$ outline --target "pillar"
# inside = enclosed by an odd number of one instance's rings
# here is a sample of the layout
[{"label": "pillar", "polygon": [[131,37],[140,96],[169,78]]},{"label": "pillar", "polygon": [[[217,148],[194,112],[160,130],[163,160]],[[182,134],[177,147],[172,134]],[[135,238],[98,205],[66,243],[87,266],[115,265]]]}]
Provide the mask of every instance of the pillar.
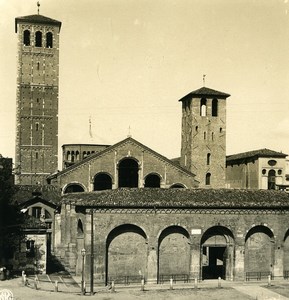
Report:
[{"label": "pillar", "polygon": [[190,278],[194,278],[201,279],[200,265],[201,257],[200,238],[202,236],[198,235],[195,235],[195,234],[191,236],[191,248],[190,271]]},{"label": "pillar", "polygon": [[147,260],[147,282],[150,283],[155,283],[157,282],[158,270],[158,262],[157,251],[157,247],[155,246],[149,246]]},{"label": "pillar", "polygon": [[234,280],[243,280],[245,279],[244,274],[245,276],[245,242],[243,237],[241,238],[236,238],[235,251],[235,257],[234,276]]}]

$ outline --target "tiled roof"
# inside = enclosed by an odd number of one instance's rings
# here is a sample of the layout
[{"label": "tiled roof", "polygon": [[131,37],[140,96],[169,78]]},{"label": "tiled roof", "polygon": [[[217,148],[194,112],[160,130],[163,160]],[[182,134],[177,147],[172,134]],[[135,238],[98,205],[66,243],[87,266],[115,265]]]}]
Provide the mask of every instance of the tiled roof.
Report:
[{"label": "tiled roof", "polygon": [[97,192],[64,194],[62,197],[62,203],[71,203],[77,206],[92,207],[155,207],[198,208],[269,208],[274,207],[278,208],[285,207],[289,208],[289,195],[284,192],[268,190],[249,190],[217,189],[167,189],[153,188],[131,189],[123,189],[109,190]]},{"label": "tiled roof", "polygon": [[60,30],[61,26],[61,22],[45,16],[36,14],[37,15],[33,15],[23,16],[15,18],[15,32],[17,32],[17,26],[18,22],[29,23],[44,24],[48,24],[55,25],[59,27]]},{"label": "tiled roof", "polygon": [[226,161],[228,162],[236,160],[240,160],[248,158],[251,158],[256,157],[254,158],[263,157],[269,157],[280,158],[284,158],[288,155],[281,152],[277,152],[269,149],[263,148],[265,149],[262,149],[251,151],[241,153],[230,155],[226,157]]},{"label": "tiled roof", "polygon": [[201,88],[191,92],[179,100],[179,101],[183,101],[185,99],[190,96],[191,97],[215,97],[223,99],[225,99],[231,95],[229,94],[215,90],[205,87],[203,87]]},{"label": "tiled roof", "polygon": [[47,185],[47,186],[24,185],[16,185],[15,187],[15,191],[16,191],[12,198],[13,202],[18,204],[21,205],[34,197],[38,197],[39,196],[49,202],[53,204],[56,204],[60,201],[61,197],[61,193],[60,189],[54,186]]}]

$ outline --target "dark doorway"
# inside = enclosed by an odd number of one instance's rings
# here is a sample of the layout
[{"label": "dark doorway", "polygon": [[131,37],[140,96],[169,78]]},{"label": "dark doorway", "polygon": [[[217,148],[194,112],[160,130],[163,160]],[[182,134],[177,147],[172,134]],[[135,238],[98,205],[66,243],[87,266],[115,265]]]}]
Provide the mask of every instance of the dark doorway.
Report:
[{"label": "dark doorway", "polygon": [[275,170],[270,170],[268,173],[268,187],[269,191],[271,189],[275,189],[276,185],[276,174]]},{"label": "dark doorway", "polygon": [[227,251],[225,246],[207,246],[209,247],[204,246],[203,249],[203,257],[206,257],[206,260],[203,259],[203,270],[202,268],[203,279],[216,279],[220,278],[225,279],[226,261],[226,255]]},{"label": "dark doorway", "polygon": [[133,159],[123,159],[119,164],[119,188],[126,187],[132,188],[137,187],[138,187],[138,162]]}]

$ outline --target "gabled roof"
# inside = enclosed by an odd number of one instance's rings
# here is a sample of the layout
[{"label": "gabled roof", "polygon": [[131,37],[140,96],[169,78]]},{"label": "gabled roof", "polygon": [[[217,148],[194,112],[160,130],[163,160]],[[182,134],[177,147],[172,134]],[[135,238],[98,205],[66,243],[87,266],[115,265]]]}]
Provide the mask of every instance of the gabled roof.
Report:
[{"label": "gabled roof", "polygon": [[202,97],[213,98],[215,97],[221,99],[225,99],[231,95],[229,94],[215,90],[205,87],[203,87],[201,88],[191,92],[179,100],[179,101],[183,101],[184,100],[188,97],[198,97],[198,98]]},{"label": "gabled roof", "polygon": [[61,25],[62,24],[61,22],[48,17],[46,17],[42,15],[34,14],[36,15],[31,15],[19,17],[15,18],[15,31],[17,34],[17,25],[19,22],[22,23],[29,23],[40,24],[44,24],[58,26],[60,31]]},{"label": "gabled roof", "polygon": [[256,159],[260,157],[267,157],[280,158],[284,158],[288,155],[281,152],[277,152],[269,149],[264,148],[264,149],[255,150],[241,153],[230,155],[229,154],[226,158],[226,162],[237,161],[246,159],[250,158],[254,158]]},{"label": "gabled roof", "polygon": [[289,209],[289,195],[284,192],[272,190],[256,190],[224,189],[181,189],[143,188],[139,189],[135,188],[120,188],[122,189],[109,190],[94,192],[74,193],[62,195],[62,203],[68,203],[84,207],[108,207],[113,208],[124,207],[139,208],[137,207],[158,208],[164,208],[168,207],[172,208],[226,208],[230,209],[237,208],[278,208],[285,208]]},{"label": "gabled roof", "polygon": [[174,166],[190,176],[195,177],[195,174],[192,173],[186,169],[181,167],[176,163],[172,162],[171,160],[164,156],[163,156],[155,151],[139,142],[131,137],[129,137],[125,139],[111,146],[110,146],[102,151],[89,155],[88,157],[81,161],[76,163],[69,167],[57,173],[55,173],[49,176],[48,179],[56,178],[60,175],[67,173],[83,164],[85,164],[93,159],[94,159],[117,148],[118,147],[129,142],[135,143],[136,144],[147,151],[152,153],[161,159]]}]

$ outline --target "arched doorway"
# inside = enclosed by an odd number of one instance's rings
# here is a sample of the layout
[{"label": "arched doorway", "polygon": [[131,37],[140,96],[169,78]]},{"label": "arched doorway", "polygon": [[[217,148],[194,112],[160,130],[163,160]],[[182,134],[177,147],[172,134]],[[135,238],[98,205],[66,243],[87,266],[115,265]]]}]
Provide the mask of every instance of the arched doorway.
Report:
[{"label": "arched doorway", "polygon": [[272,232],[269,228],[265,226],[260,225],[254,227],[249,230],[245,238],[245,262],[244,264],[245,268],[245,272],[267,272],[272,271],[273,264],[274,260],[274,236]]},{"label": "arched doorway", "polygon": [[129,158],[127,158],[120,161],[118,168],[118,182],[119,188],[126,187],[131,188],[138,187],[138,164],[136,160]]},{"label": "arched doorway", "polygon": [[125,278],[138,281],[139,283],[141,277],[146,277],[147,273],[147,237],[144,231],[138,226],[130,224],[124,224],[113,229],[109,234],[107,238],[106,247],[106,285],[113,280],[117,283],[118,281],[124,283],[121,281]]},{"label": "arched doorway", "polygon": [[220,277],[223,279],[233,279],[234,257],[234,238],[232,232],[228,228],[221,226],[216,226],[208,229],[203,235],[201,241],[201,267],[202,279],[216,279]]},{"label": "arched doorway", "polygon": [[190,270],[190,254],[189,233],[183,228],[179,226],[170,226],[162,231],[159,238],[158,243],[158,282],[162,282],[164,278],[168,279],[172,276],[177,275],[184,275],[189,276]]},{"label": "arched doorway", "polygon": [[108,174],[104,173],[98,173],[94,178],[94,191],[98,191],[103,190],[112,189],[112,180],[110,176]]}]

